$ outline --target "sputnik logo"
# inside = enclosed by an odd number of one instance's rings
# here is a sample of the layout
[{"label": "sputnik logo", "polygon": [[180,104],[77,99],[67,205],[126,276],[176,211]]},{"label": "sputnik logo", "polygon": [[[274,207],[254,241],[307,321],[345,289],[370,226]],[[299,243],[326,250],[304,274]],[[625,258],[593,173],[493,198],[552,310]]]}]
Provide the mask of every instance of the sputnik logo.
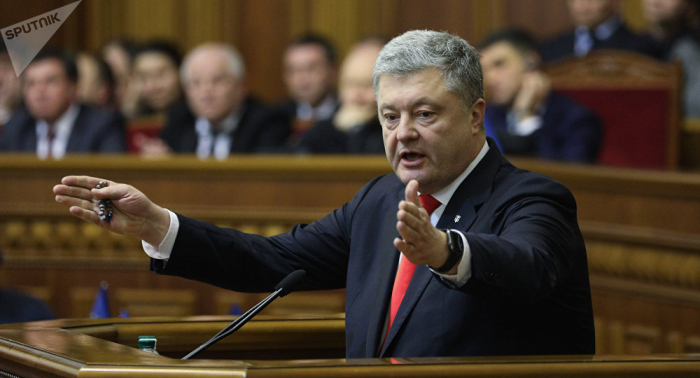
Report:
[{"label": "sputnik logo", "polygon": [[19,76],[41,49],[53,35],[82,0],[79,0],[75,2],[54,10],[21,22],[2,29],[0,31],[7,47],[8,53],[12,62],[16,75]]}]

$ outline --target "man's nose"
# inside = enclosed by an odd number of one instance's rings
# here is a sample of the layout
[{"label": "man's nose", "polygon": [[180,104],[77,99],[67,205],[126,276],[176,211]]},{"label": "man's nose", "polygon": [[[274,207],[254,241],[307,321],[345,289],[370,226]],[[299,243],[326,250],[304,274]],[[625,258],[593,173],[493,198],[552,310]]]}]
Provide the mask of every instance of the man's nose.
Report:
[{"label": "man's nose", "polygon": [[402,117],[398,126],[397,127],[397,138],[400,142],[404,143],[404,142],[416,139],[420,136],[415,126],[415,122],[409,117]]}]

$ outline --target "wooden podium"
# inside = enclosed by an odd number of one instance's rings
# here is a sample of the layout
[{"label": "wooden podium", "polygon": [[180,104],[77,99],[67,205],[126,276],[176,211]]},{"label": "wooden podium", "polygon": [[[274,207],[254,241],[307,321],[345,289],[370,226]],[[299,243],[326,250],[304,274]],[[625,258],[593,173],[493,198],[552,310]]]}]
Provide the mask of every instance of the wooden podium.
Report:
[{"label": "wooden podium", "polygon": [[[73,319],[9,325],[0,328],[0,377],[154,377],[442,377],[547,377],[697,377],[700,373],[700,355],[655,355],[640,357],[553,356],[523,357],[465,358],[362,359],[344,360],[344,318],[340,315],[327,317],[260,317],[252,321],[235,334],[215,345],[192,360],[184,361],[179,359],[231,322],[231,317],[97,319]],[[143,352],[136,348],[138,335],[156,335],[161,356]]]}]

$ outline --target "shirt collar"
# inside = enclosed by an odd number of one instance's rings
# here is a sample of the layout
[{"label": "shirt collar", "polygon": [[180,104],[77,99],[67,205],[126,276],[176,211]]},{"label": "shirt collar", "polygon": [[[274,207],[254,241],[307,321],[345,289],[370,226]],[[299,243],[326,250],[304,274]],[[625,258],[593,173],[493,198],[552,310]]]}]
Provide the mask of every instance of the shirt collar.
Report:
[{"label": "shirt collar", "polygon": [[[69,135],[78,116],[80,108],[77,104],[73,103],[53,125],[54,134],[58,139]],[[38,134],[44,135],[48,135],[50,125],[43,119],[39,119],[36,124]]]},{"label": "shirt collar", "polygon": [[215,133],[212,127],[212,123],[207,119],[203,117],[198,117],[196,121],[195,126],[196,130],[199,135],[212,134],[231,134],[235,131],[238,126],[241,117],[240,116],[241,112],[237,110],[234,110],[225,118],[221,121],[221,127],[219,132]]},{"label": "shirt collar", "polygon": [[[612,16],[594,28],[593,29],[592,33],[596,39],[601,40],[606,40],[610,38],[617,30],[623,23],[621,18],[617,14]],[[580,25],[574,30],[578,34],[591,32],[586,26]]]},{"label": "shirt collar", "polygon": [[[455,180],[442,190],[432,194],[432,196],[438,200],[441,204],[437,210],[444,209],[444,207],[449,201],[459,186],[474,169],[484,157],[490,148],[485,140],[483,147],[474,159],[468,166]],[[435,215],[441,214],[441,212]]]},{"label": "shirt collar", "polygon": [[299,103],[297,106],[297,118],[304,120],[312,120],[316,121],[325,120],[331,118],[335,112],[337,105],[337,100],[333,94],[328,94],[325,98],[317,107],[313,107],[308,103]]}]

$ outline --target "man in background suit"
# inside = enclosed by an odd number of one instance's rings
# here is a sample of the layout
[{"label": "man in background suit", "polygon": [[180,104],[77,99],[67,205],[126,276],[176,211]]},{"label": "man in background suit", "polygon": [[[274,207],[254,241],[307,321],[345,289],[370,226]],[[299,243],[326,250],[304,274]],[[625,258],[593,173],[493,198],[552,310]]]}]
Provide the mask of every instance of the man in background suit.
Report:
[{"label": "man in background suit", "polygon": [[651,38],[634,33],[626,26],[620,14],[619,5],[619,0],[567,0],[571,17],[576,26],[574,30],[560,35],[549,41],[544,43],[541,50],[543,61],[550,62],[571,56],[581,57],[586,56],[591,50],[608,49],[627,50],[649,55],[655,58],[661,58],[661,51]]},{"label": "man in background suit", "polygon": [[537,45],[533,38],[525,32],[517,29],[505,29],[489,35],[481,45],[481,62],[484,74],[484,84],[489,104],[486,109],[486,125],[499,141],[502,151],[506,154],[536,157],[546,159],[572,162],[589,163],[595,162],[602,138],[602,123],[592,112],[573,100],[550,90],[549,78],[541,69],[541,59],[537,51]]},{"label": "man in background suit", "polygon": [[273,150],[283,145],[289,133],[289,127],[280,113],[271,110],[249,95],[245,77],[245,67],[240,54],[231,46],[225,44],[209,43],[198,46],[185,57],[180,73],[186,95],[188,106],[176,107],[169,111],[167,123],[159,137],[160,141],[146,143],[142,148],[142,154],[149,156],[162,155],[172,152],[177,153],[195,153],[201,159],[212,157],[225,160],[231,153],[249,153]]},{"label": "man in background suit", "polygon": [[[219,228],[160,208],[132,186],[111,182],[107,188],[94,189],[100,179],[83,176],[67,176],[54,189],[57,202],[68,205],[70,213],[112,231],[135,235],[144,241],[155,272],[198,280],[237,291],[269,291],[292,270],[305,269],[307,273],[302,289],[346,288],[346,353],[348,358],[441,356],[560,354],[594,354],[594,331],[585,247],[577,224],[575,199],[564,186],[546,177],[514,168],[500,153],[482,127],[485,106],[478,52],[460,37],[432,31],[410,31],[392,40],[382,50],[374,67],[373,79],[387,156],[395,173],[374,178],[349,202],[322,219],[270,238]],[[111,223],[101,222],[95,211],[97,199],[110,198],[116,208]]]},{"label": "man in background suit", "polygon": [[[47,304],[40,300],[29,295],[0,287],[0,324],[6,324],[55,319],[55,316]],[[2,265],[3,257],[0,250],[0,265]]]},{"label": "man in background suit", "polygon": [[377,117],[376,101],[372,86],[372,72],[375,61],[385,42],[375,38],[361,41],[354,45],[342,63],[340,71],[339,87],[340,107],[332,118],[318,122],[308,131],[302,135],[295,152],[321,154],[384,154],[381,126]]},{"label": "man in background suit", "polygon": [[285,50],[283,60],[283,78],[288,91],[289,99],[281,103],[277,109],[284,114],[288,121],[292,131],[288,143],[289,147],[294,147],[299,138],[315,124],[332,118],[338,106],[338,101],[335,91],[337,76],[337,66],[335,49],[330,41],[323,37],[308,33],[297,38],[290,43]]},{"label": "man in background suit", "polygon": [[23,91],[25,107],[19,108],[5,126],[0,137],[0,151],[15,152],[35,152],[41,159],[49,157],[60,159],[67,153],[121,153],[126,151],[124,121],[120,114],[114,111],[96,109],[87,105],[77,104],[77,82],[78,76],[74,56],[64,52],[48,50],[39,53],[23,72]]}]

